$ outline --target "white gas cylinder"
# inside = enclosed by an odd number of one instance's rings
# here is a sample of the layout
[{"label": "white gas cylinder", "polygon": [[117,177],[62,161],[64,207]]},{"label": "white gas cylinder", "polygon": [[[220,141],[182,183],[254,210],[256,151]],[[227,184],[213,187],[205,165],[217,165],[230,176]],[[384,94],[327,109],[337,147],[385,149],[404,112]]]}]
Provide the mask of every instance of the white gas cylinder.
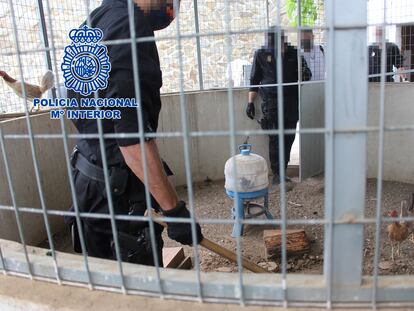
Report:
[{"label": "white gas cylinder", "polygon": [[[251,153],[251,145],[239,145],[240,154],[232,157],[226,162],[224,171],[225,175],[225,186],[226,190],[236,192],[253,192],[262,190],[268,187],[269,182],[268,179],[268,168],[266,160],[261,156],[257,154]],[[237,171],[237,179],[235,174]],[[236,172],[234,167],[234,166],[236,166]]]}]

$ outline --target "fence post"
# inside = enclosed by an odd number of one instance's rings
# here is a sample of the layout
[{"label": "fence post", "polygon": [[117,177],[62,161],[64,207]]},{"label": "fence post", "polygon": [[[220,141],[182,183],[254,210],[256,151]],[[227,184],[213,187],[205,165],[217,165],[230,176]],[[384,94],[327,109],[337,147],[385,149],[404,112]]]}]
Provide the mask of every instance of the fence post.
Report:
[{"label": "fence post", "polygon": [[270,27],[270,23],[269,8],[269,0],[264,1],[266,2],[266,28],[269,28]]},{"label": "fence post", "polygon": [[200,35],[199,20],[198,4],[197,1],[199,0],[193,0],[194,8],[195,25],[195,29],[197,36],[196,36],[197,56],[198,71],[199,79],[199,88],[200,90],[204,90],[203,76],[203,71],[202,64]]},{"label": "fence post", "polygon": [[[38,15],[41,29],[40,29],[42,37],[44,48],[49,49],[49,43],[47,30],[45,18],[44,9],[42,0],[37,0],[38,6]],[[45,59],[48,70],[53,71],[52,68],[52,63],[50,50],[45,50]],[[52,87],[51,93],[52,91],[52,98],[56,98],[56,89]],[[57,74],[59,73],[54,73]]]},{"label": "fence post", "polygon": [[[325,229],[325,255],[324,267],[327,289],[327,297],[328,307],[331,302],[340,300],[345,287],[361,285],[362,273],[363,245],[364,224],[352,224],[352,219],[361,219],[364,215],[366,184],[366,132],[348,133],[339,133],[339,129],[362,128],[367,127],[367,101],[368,93],[367,70],[367,40],[366,35],[367,13],[367,0],[352,0],[342,1],[326,0],[326,12],[328,31],[327,49],[326,53],[327,59],[326,104],[325,115],[326,127],[329,131],[326,135],[325,170],[326,195],[325,200],[325,217],[329,221]],[[333,224],[338,221],[349,221],[349,224]]]}]

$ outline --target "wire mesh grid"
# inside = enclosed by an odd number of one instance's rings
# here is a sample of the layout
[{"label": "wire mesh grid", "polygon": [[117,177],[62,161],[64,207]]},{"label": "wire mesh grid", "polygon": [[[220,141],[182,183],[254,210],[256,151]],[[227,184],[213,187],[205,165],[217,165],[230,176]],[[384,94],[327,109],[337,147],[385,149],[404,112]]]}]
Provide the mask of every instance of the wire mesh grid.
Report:
[{"label": "wire mesh grid", "polygon": [[[344,124],[342,129],[334,124],[336,113],[334,109],[335,95],[333,88],[338,86],[333,79],[327,81],[327,99],[331,105],[328,111],[327,124],[321,129],[301,129],[299,132],[325,135],[328,149],[326,209],[328,213],[324,218],[311,220],[297,219],[288,219],[286,215],[286,187],[283,168],[281,172],[280,197],[281,218],[274,220],[257,220],[197,219],[202,224],[223,224],[232,225],[236,222],[260,225],[279,225],[282,230],[281,274],[267,279],[267,284],[254,288],[242,271],[242,249],[239,236],[236,245],[238,268],[238,275],[229,288],[219,293],[210,290],[208,282],[202,282],[197,247],[194,253],[196,272],[190,276],[196,290],[187,290],[178,283],[176,292],[163,279],[157,265],[155,274],[150,273],[156,285],[143,289],[128,274],[131,270],[121,262],[116,227],[118,220],[142,220],[150,222],[152,245],[156,244],[152,216],[117,215],[111,206],[109,214],[82,213],[75,206],[75,212],[65,212],[49,209],[44,206],[40,210],[29,207],[18,207],[15,202],[13,187],[4,140],[29,139],[33,145],[33,139],[64,139],[66,161],[70,170],[67,138],[91,137],[99,138],[101,151],[105,155],[104,139],[117,137],[116,134],[104,134],[98,120],[99,133],[87,136],[66,133],[62,122],[62,134],[57,135],[32,133],[21,135],[0,133],[0,146],[7,175],[8,185],[13,201],[13,206],[0,205],[0,209],[15,212],[21,240],[24,245],[24,237],[18,213],[42,213],[48,227],[48,215],[70,216],[98,218],[110,220],[115,242],[119,272],[107,276],[106,284],[94,283],[92,278],[97,278],[96,271],[90,271],[83,240],[82,247],[86,269],[75,279],[91,287],[99,288],[103,285],[128,294],[148,290],[147,294],[184,299],[195,299],[201,301],[227,301],[245,303],[277,304],[285,307],[302,305],[295,300],[310,299],[301,304],[309,306],[316,301],[321,305],[331,307],[339,300],[351,301],[357,291],[363,291],[361,301],[371,301],[373,308],[381,305],[378,301],[380,279],[378,275],[382,223],[394,222],[392,218],[382,217],[382,192],[384,140],[385,131],[413,131],[414,126],[410,124],[405,126],[385,126],[385,88],[387,55],[382,53],[379,77],[381,82],[379,110],[379,126],[370,128],[352,123]],[[190,219],[180,218],[160,218],[169,222],[188,222],[192,224],[193,239],[195,238],[194,197],[191,174],[190,141],[192,137],[224,136],[229,138],[230,155],[235,155],[237,135],[260,135],[277,134],[282,142],[286,133],[296,133],[296,131],[236,131],[234,111],[234,82],[240,75],[240,70],[235,70],[240,64],[236,60],[251,62],[252,50],[262,45],[263,32],[269,24],[268,16],[275,17],[275,24],[283,24],[281,3],[274,4],[275,9],[263,1],[240,3],[227,0],[223,3],[199,2],[196,9],[191,1],[182,1],[182,14],[172,27],[158,35],[160,47],[164,45],[170,49],[160,49],[167,55],[162,60],[168,60],[164,76],[169,82],[164,85],[165,90],[180,90],[181,131],[148,135],[143,130],[141,121],[137,134],[129,134],[144,140],[144,136],[166,138],[179,137],[183,139],[183,148],[190,209],[193,215]],[[338,167],[333,154],[335,135],[343,134],[362,135],[370,131],[378,133],[378,177],[376,215],[372,218],[364,218],[362,214],[356,218],[340,219],[334,215],[333,208],[337,203],[334,196],[338,194],[334,184],[334,172]],[[333,290],[338,280],[338,267],[335,263],[334,232],[340,235],[339,226],[359,224],[358,231],[366,224],[375,225],[375,249],[371,287],[362,289],[357,285],[355,291],[343,297]],[[290,285],[287,271],[286,234],[287,224],[304,226],[325,225],[325,231],[325,274],[317,295],[314,288],[292,281]],[[228,85],[227,100],[229,115],[229,130],[220,132],[191,132],[188,127],[187,104],[184,92],[198,87],[209,88]],[[92,6],[88,2],[83,10],[76,6],[67,6],[46,1],[45,18],[52,49],[52,69],[57,68],[62,51],[59,45],[64,44],[68,30],[80,24]],[[327,76],[334,76],[334,65],[337,58],[334,42],[335,26],[333,3],[329,3],[329,19],[318,18],[315,25],[302,25],[300,19],[297,26],[284,25],[294,34],[295,27],[314,28],[317,43],[324,42],[323,36],[330,36],[326,51],[330,51],[326,59]],[[23,34],[34,27],[29,25],[13,29],[13,25],[20,25],[20,12],[18,8],[11,13],[3,15],[11,20],[10,27],[20,45],[20,50],[41,49],[43,44],[31,45],[42,40],[26,39]],[[15,54],[15,47],[11,46],[9,51],[2,53],[2,57],[14,57],[16,61],[14,66],[22,71],[20,75],[26,80],[25,67],[25,55],[38,54],[43,61],[35,68],[46,68],[42,52]],[[64,267],[60,266],[56,256],[52,254],[55,266],[54,274],[46,273],[38,276],[54,279],[59,283],[74,281],[61,276]],[[3,273],[22,272],[31,277],[38,277],[31,272],[30,256],[26,254],[27,271],[14,271],[8,267],[7,257],[0,252]],[[401,28],[401,44],[408,52],[411,45],[411,28]],[[199,35],[195,34],[193,29],[184,27],[180,22],[181,18],[198,19]],[[282,83],[277,83],[278,93],[279,124],[283,127],[283,110]],[[282,57],[280,51],[280,40],[277,40],[277,81],[282,81]],[[135,87],[138,99],[140,92],[136,51],[133,56]],[[108,198],[111,203],[108,165],[104,157],[103,164]],[[348,31],[355,31],[358,36],[364,35],[365,27],[347,25]],[[399,22],[384,19],[372,22],[378,27]],[[144,147],[142,152],[145,180],[148,185],[148,176]],[[66,17],[68,11],[78,13],[63,19],[55,18],[62,11]],[[206,12],[209,6],[212,14],[194,16],[197,10]],[[35,166],[41,197],[40,170]],[[386,47],[386,33],[382,32],[382,50]],[[199,45],[202,59],[193,56]],[[252,26],[246,27],[245,19],[253,18]],[[272,287],[264,295],[258,292],[268,286]],[[48,231],[50,245],[54,254],[53,239]],[[151,205],[148,188],[146,194],[147,205]],[[402,307],[404,301],[410,301],[410,297],[400,297]],[[27,126],[32,126],[26,109]],[[283,146],[279,151],[281,160],[284,156]],[[408,294],[413,287],[403,285]],[[74,202],[76,197],[72,183],[71,189]],[[131,27],[135,24],[131,14],[129,14]],[[361,249],[354,256],[362,259]],[[129,2],[129,12],[133,11],[133,3]],[[316,6],[319,11],[323,10],[319,1]],[[385,18],[387,10],[383,7],[381,11]],[[290,83],[294,85],[307,83],[302,81]],[[142,121],[142,113],[138,110],[138,119]],[[14,5],[10,0],[3,8]],[[37,9],[36,3],[26,8]],[[363,6],[358,1],[354,0],[353,4]],[[36,153],[32,145],[34,163]],[[406,221],[414,221],[413,217],[407,217]],[[345,284],[354,282],[344,278]],[[137,48],[131,40],[132,50]],[[210,58],[204,54],[214,52]],[[158,254],[153,246],[154,258]],[[366,74],[358,76],[366,79]],[[247,285],[252,292],[246,291]],[[300,12],[300,5],[295,8]],[[356,277],[361,281],[362,275]],[[245,12],[253,12],[252,16]],[[385,290],[381,288],[382,296]],[[304,277],[301,281],[309,280]]]},{"label": "wire mesh grid", "polygon": [[[40,32],[40,27],[37,9],[37,1],[21,1],[16,8],[16,16],[18,28],[20,35],[20,43],[23,49],[37,49],[42,47]],[[3,70],[15,77],[19,75],[19,68],[16,56],[14,55],[15,49],[13,42],[13,30],[12,21],[7,1],[0,1],[0,20],[1,28],[0,43],[2,47],[2,54],[0,62]],[[38,83],[42,73],[45,69],[45,59],[42,53],[38,52],[22,56],[23,62],[31,65],[23,67],[24,73],[28,81]],[[25,111],[21,101],[5,83],[0,83],[0,113],[12,113]]]},{"label": "wire mesh grid", "polygon": [[[39,7],[43,7],[43,1],[33,0],[29,1],[24,0],[14,3],[19,36],[19,43],[22,51],[32,51],[27,53],[22,53],[22,66],[25,79],[26,82],[38,85],[43,75],[51,67],[51,62],[47,63],[50,58],[50,53],[45,46],[44,37],[49,41],[51,39],[55,41],[54,44],[58,47],[56,55],[58,63],[62,59],[63,53],[62,47],[68,44],[68,31],[76,25],[80,25],[85,19],[86,13],[82,14],[79,4],[68,1],[52,1],[50,12],[54,28],[56,28],[56,35],[52,38],[49,33],[44,34],[51,28],[45,26],[49,11],[43,9],[40,11]],[[2,48],[2,52],[0,57],[1,69],[8,73],[11,77],[19,77],[19,71],[18,61],[15,52],[15,46],[13,42],[13,31],[12,20],[8,3],[6,0],[0,2],[1,16],[0,14],[1,31],[0,40]],[[21,113],[25,110],[19,97],[4,83],[0,83],[0,114],[15,113]],[[98,1],[89,1],[89,7],[92,9],[98,6]],[[52,93],[48,92],[44,97],[51,97]],[[62,74],[59,66],[59,73],[62,81]]]},{"label": "wire mesh grid", "polygon": [[[51,59],[52,63],[60,63],[63,57],[63,48],[61,47],[68,45],[70,41],[68,34],[70,30],[81,25],[85,21],[87,14],[87,10],[91,11],[99,5],[100,1],[96,0],[90,0],[86,1],[79,3],[68,1],[50,1],[50,10],[44,9],[45,16],[43,17],[46,23],[47,37],[54,41],[52,42],[56,48],[56,60],[54,59],[54,55],[52,52]],[[60,81],[63,81],[63,76],[59,65],[59,75]],[[53,26],[54,36],[51,37],[50,30]],[[41,1],[45,7],[45,1]]]}]

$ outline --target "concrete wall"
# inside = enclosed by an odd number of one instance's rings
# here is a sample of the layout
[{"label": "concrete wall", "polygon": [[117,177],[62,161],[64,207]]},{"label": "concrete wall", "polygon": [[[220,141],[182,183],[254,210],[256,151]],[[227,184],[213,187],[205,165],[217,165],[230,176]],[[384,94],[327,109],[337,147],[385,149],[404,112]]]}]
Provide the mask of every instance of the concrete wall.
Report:
[{"label": "concrete wall", "polygon": [[[71,203],[66,165],[64,158],[63,143],[61,139],[36,139],[35,144],[42,184],[46,208],[57,210],[67,210]],[[36,180],[30,144],[28,139],[5,139],[5,145],[18,207],[41,208],[39,193]],[[26,242],[30,244],[36,244],[44,240],[46,235],[45,225],[41,214],[21,213],[21,218],[23,225]],[[33,134],[55,134],[61,132],[60,121],[51,120],[48,113],[31,117]],[[14,212],[2,210],[0,214],[0,237],[12,240],[19,241]],[[6,177],[3,156],[0,149],[0,205],[12,206],[12,202]],[[25,117],[1,122],[0,126],[4,134],[27,134],[27,127]],[[53,230],[60,230],[63,225],[63,217],[49,217]],[[73,132],[74,128],[68,123],[69,131]],[[71,147],[75,144],[70,141]]]},{"label": "concrete wall", "polygon": [[[301,89],[300,122],[301,129],[323,128],[325,124],[325,104],[324,100],[325,96],[325,83],[320,83],[303,85]],[[325,167],[324,159],[325,147],[325,136],[322,134],[300,134],[300,176],[302,180],[319,174],[324,171]]]},{"label": "concrete wall", "polygon": [[[387,180],[414,183],[414,131],[399,131],[397,132],[386,132],[384,142],[384,179]],[[414,85],[411,83],[387,83],[385,91],[385,126],[390,127],[414,125],[414,105],[413,101],[414,95]],[[379,122],[380,83],[370,83],[369,90],[369,103],[368,126],[378,126]],[[367,154],[368,158],[368,177],[373,178],[377,177],[378,155],[378,134],[368,134]]]},{"label": "concrete wall", "polygon": [[[59,139],[36,139],[36,147],[47,209],[67,210],[71,203],[71,199],[63,150],[63,142]],[[229,131],[228,116],[228,91],[209,91],[202,93],[189,93],[185,95],[188,121],[190,131]],[[224,164],[231,154],[229,136],[190,137],[191,174],[193,181],[201,181],[208,177],[214,180],[223,178]],[[29,143],[28,139],[14,140],[7,139],[6,146],[18,206],[41,208]],[[386,134],[384,157],[385,161],[384,179],[414,183],[414,132],[394,132]],[[414,106],[412,102],[414,91],[412,84],[394,84],[386,85],[386,126],[413,125],[414,113]],[[175,174],[173,180],[176,185],[186,184],[183,144],[181,138],[160,138],[158,141],[161,153],[170,165]],[[159,132],[172,132],[181,131],[180,100],[178,95],[163,96],[163,107],[160,119]],[[41,215],[22,213],[22,218],[26,239],[29,244],[37,244],[45,238],[44,222]],[[236,130],[260,129],[258,123],[247,118],[244,111],[248,92],[244,90],[234,90],[234,102]],[[16,227],[14,212],[0,211],[0,238],[19,241]],[[31,116],[34,133],[60,133],[60,122],[49,119],[49,114]],[[378,124],[379,85],[369,84],[369,117],[368,124],[372,126]],[[368,134],[368,177],[376,177],[377,159],[377,134]],[[0,125],[4,133],[28,133],[25,118],[20,118],[1,122]],[[7,184],[2,157],[0,157],[0,205],[10,206],[12,202]],[[267,136],[251,136],[249,142],[253,144],[255,152],[267,158]],[[62,218],[50,217],[54,230],[62,229]],[[236,144],[242,144],[246,137],[236,137]],[[73,133],[74,129],[68,122],[68,131]],[[258,113],[260,119],[260,107],[256,105]],[[307,96],[305,87],[302,96]],[[71,140],[71,146],[75,143]]]},{"label": "concrete wall", "polygon": [[[187,112],[189,129],[191,131],[229,131],[228,116],[228,96],[227,91],[210,91],[202,93],[189,93],[186,97]],[[192,164],[191,171],[193,180],[197,181],[201,181],[208,177],[211,179],[224,179],[224,164],[231,155],[230,144],[230,137],[226,136],[205,136],[203,137],[193,137],[190,139],[191,151],[191,160]],[[161,138],[159,142],[161,152],[171,167],[175,174],[173,179],[176,184],[185,184],[185,170],[183,144],[181,138]],[[159,128],[159,132],[170,132],[181,131],[181,124],[179,103],[180,97],[177,95],[163,97],[163,106]],[[248,119],[245,115],[245,109],[247,97],[247,91],[243,90],[236,90],[234,94],[235,118],[236,130],[260,129],[258,122]],[[248,142],[254,145],[254,152],[266,156],[267,154],[267,139],[263,136],[251,136]],[[242,144],[246,138],[245,136],[240,136],[236,138],[236,144]],[[260,113],[260,109],[257,104],[257,112]]]},{"label": "concrete wall", "polygon": [[[202,93],[189,93],[186,98],[188,119],[191,131],[201,131],[228,130],[228,99],[226,91],[211,91]],[[414,183],[414,133],[408,131],[386,132],[384,148],[384,179],[387,180]],[[223,179],[223,167],[230,154],[229,137],[199,137],[191,139],[192,176],[194,180],[202,180],[207,176],[212,179]],[[414,125],[414,85],[410,83],[387,83],[385,94],[385,126],[399,126]],[[175,173],[175,181],[179,184],[185,183],[183,150],[181,142],[178,138],[160,139],[161,150],[165,157],[172,166]],[[164,104],[161,120],[160,131],[175,131],[181,128],[179,113],[177,109],[179,105],[179,96],[174,95],[164,97]],[[259,129],[257,122],[246,118],[244,110],[246,105],[247,91],[243,90],[235,90],[234,95],[236,122],[236,130],[242,130]],[[376,83],[369,83],[368,126],[378,126],[380,86]],[[367,141],[367,152],[368,162],[367,173],[369,178],[375,178],[377,173],[378,134],[369,133]],[[267,136],[250,137],[249,142],[253,144],[255,152],[260,154],[268,160]],[[302,88],[302,96],[307,99],[304,102],[312,103],[310,97],[315,97],[315,101],[320,100],[318,92],[313,92],[317,85],[307,85]],[[241,144],[245,137],[236,137],[236,143]],[[256,104],[256,111],[260,113],[260,105]],[[302,154],[302,161],[306,161],[306,154]],[[303,139],[312,137],[312,135],[303,135]],[[171,140],[180,143],[170,144]]]}]

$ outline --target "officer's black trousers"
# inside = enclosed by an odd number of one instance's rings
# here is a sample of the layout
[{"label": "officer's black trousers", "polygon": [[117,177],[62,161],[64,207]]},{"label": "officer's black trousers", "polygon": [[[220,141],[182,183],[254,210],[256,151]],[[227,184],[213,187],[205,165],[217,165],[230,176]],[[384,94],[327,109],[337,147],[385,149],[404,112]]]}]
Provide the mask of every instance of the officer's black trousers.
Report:
[{"label": "officer's black trousers", "polygon": [[[116,260],[116,255],[114,241],[110,219],[82,218],[82,226],[87,252],[89,256]],[[80,212],[109,214],[108,200],[106,198],[106,192],[104,183],[91,179],[84,175],[74,168],[73,172],[78,205]],[[155,265],[155,263],[151,249],[151,245],[138,254],[128,257],[131,250],[121,247],[120,251],[122,260],[135,263],[147,265]],[[127,192],[122,195],[118,196],[113,195],[113,206],[116,214],[122,214],[127,215],[131,210],[130,197]],[[122,234],[138,234],[139,230],[131,231],[131,221],[116,220],[117,231]],[[160,266],[162,266],[162,252],[163,242],[161,236],[162,229],[157,224],[156,229],[156,241]],[[145,202],[141,202],[142,206],[142,211],[141,216],[145,212]],[[143,228],[148,227],[147,223],[140,222]]]},{"label": "officer's black trousers", "polygon": [[[274,175],[276,174],[280,175],[280,171],[279,148],[279,135],[269,135],[269,157],[271,165],[271,169]],[[284,169],[286,169],[290,160],[290,154],[293,143],[295,138],[295,134],[285,134],[284,139]],[[285,129],[295,129],[296,123],[294,124],[289,124],[285,126]]]},{"label": "officer's black trousers", "polygon": [[[271,166],[272,173],[275,175],[280,175],[280,169],[279,146],[279,135],[269,135],[269,158]],[[284,161],[283,166],[286,171],[287,167],[290,160],[290,154],[293,143],[295,138],[295,134],[284,134]],[[274,109],[272,109],[265,114],[265,118],[267,118],[267,124],[268,129],[278,129],[278,118],[276,108],[275,106]],[[296,127],[298,119],[296,114],[292,116],[293,115],[286,114],[284,117],[284,129],[294,130]]]}]

